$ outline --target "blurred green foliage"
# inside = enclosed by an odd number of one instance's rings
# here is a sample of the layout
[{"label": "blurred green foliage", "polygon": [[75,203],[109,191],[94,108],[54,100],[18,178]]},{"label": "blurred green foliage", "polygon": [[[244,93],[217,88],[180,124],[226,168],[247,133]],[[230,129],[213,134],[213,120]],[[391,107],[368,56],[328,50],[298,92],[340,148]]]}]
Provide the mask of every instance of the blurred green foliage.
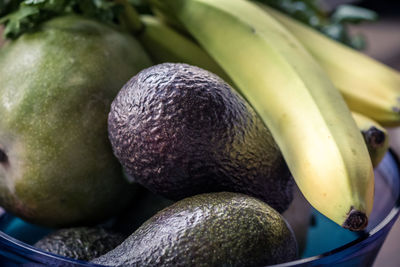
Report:
[{"label": "blurred green foliage", "polygon": [[15,38],[23,33],[32,29],[38,24],[51,18],[65,14],[71,13],[82,14],[88,17],[94,18],[108,24],[115,22],[119,14],[122,10],[122,7],[113,1],[105,0],[0,0],[0,24],[5,24],[5,29],[4,34],[6,38]]},{"label": "blurred green foliage", "polygon": [[264,3],[291,16],[292,17],[316,29],[333,39],[359,50],[365,48],[365,42],[363,37],[359,35],[350,35],[347,25],[351,24],[356,24],[367,21],[374,21],[378,19],[377,15],[374,11],[351,5],[340,5],[331,12],[324,10],[321,2],[317,0],[253,0]]}]

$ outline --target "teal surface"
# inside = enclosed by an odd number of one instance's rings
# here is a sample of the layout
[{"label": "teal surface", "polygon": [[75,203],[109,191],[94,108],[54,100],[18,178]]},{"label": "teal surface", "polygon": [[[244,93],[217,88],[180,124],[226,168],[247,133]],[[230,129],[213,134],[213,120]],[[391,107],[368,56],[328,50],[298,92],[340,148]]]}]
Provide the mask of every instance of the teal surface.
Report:
[{"label": "teal surface", "polygon": [[0,226],[0,230],[1,230],[8,235],[18,240],[28,244],[32,245],[44,236],[51,232],[52,229],[42,227],[31,224],[26,222],[19,218],[6,214],[1,219]]},{"label": "teal surface", "polygon": [[312,225],[309,227],[308,231],[306,247],[301,258],[305,258],[318,255],[332,250],[348,243],[360,237],[360,234],[343,228],[338,225],[314,209],[313,209],[312,213],[313,219]]}]

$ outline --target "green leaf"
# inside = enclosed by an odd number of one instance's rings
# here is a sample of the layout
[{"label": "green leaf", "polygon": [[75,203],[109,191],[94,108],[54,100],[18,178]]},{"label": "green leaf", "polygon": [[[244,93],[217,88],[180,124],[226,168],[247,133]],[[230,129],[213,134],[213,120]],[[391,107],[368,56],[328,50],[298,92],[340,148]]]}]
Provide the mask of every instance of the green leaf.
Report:
[{"label": "green leaf", "polygon": [[331,16],[332,20],[333,21],[339,23],[347,23],[345,22],[354,23],[359,23],[365,21],[375,21],[379,18],[376,12],[363,8],[350,5],[340,5]]},{"label": "green leaf", "polygon": [[25,0],[24,2],[26,5],[35,4],[33,5],[43,3],[47,1],[45,0]]},{"label": "green leaf", "polygon": [[73,13],[92,18],[107,24],[118,24],[118,18],[122,10],[121,5],[117,4],[113,1],[109,0],[0,0],[1,5],[0,6],[0,24],[4,24],[5,28],[4,36],[13,39],[24,33],[33,29],[43,22],[57,16],[59,16],[70,13]]},{"label": "green leaf", "polygon": [[350,5],[339,5],[337,9],[331,14],[326,13],[320,4],[320,1],[314,0],[252,0],[262,2],[316,29],[331,38],[356,49],[361,49],[365,47],[365,42],[363,36],[351,36],[347,28],[347,24],[354,24],[366,21],[373,21],[377,19],[377,14],[370,10]]},{"label": "green leaf", "polygon": [[1,18],[0,20],[0,24],[1,24],[7,21],[7,23],[4,31],[4,35],[12,37],[16,36],[22,31],[26,29],[28,22],[28,17],[39,13],[39,9],[36,7],[25,6],[24,8],[21,8],[5,17]]}]

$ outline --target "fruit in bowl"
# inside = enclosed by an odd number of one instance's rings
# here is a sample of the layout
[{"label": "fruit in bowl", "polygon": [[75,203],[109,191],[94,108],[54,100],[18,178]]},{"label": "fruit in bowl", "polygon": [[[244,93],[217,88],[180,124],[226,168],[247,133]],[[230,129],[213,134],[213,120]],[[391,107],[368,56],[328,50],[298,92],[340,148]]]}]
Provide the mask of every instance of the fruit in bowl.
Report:
[{"label": "fruit in bowl", "polygon": [[[153,11],[167,21],[174,21],[180,30],[144,19],[124,0],[112,2],[99,0],[83,2],[71,1],[55,2],[31,1],[12,6],[9,2],[0,6],[6,36],[12,39],[0,52],[1,118],[3,145],[0,159],[4,176],[0,204],[9,212],[42,226],[114,225],[115,215],[129,206],[133,206],[137,196],[133,191],[135,180],[154,192],[179,201],[171,206],[178,207],[188,199],[199,198],[206,202],[198,204],[214,209],[200,194],[230,191],[248,194],[270,204],[271,208],[281,213],[290,205],[292,175],[300,191],[315,208],[339,226],[355,231],[362,231],[377,219],[371,215],[375,182],[373,169],[387,149],[385,141],[373,162],[373,152],[366,147],[367,139],[349,109],[361,106],[358,111],[380,110],[376,123],[399,125],[395,105],[397,97],[391,87],[399,84],[398,74],[351,51],[332,45],[339,58],[350,55],[380,72],[383,99],[372,101],[373,89],[362,93],[365,98],[349,98],[344,90],[354,83],[345,68],[333,71],[345,76],[337,90],[336,76],[332,76],[332,58],[321,58],[305,40],[297,39],[286,24],[266,9],[245,0],[151,0]],[[163,46],[163,53],[169,53],[168,58],[194,62],[200,57],[199,64],[210,66],[231,84],[232,88],[215,75],[193,66],[171,63],[151,66],[147,53],[156,61],[155,50],[167,43],[173,31],[175,45]],[[129,248],[131,243],[150,239],[147,233],[159,233],[152,223],[145,223],[132,238],[128,237],[121,247]],[[149,221],[183,219],[167,207]],[[161,265],[171,249],[154,247],[156,257],[147,259]],[[264,222],[264,216],[256,216],[256,223],[277,225],[276,229],[291,228],[281,219]],[[110,144],[106,137],[106,116],[112,99],[127,80],[111,108],[109,127]],[[268,260],[279,262],[293,259],[292,253],[278,253]],[[178,246],[196,245],[174,237],[181,232],[170,228],[166,232],[176,239]],[[117,249],[108,253],[130,255],[133,263],[139,258],[133,251]],[[241,256],[217,259],[217,263],[240,261]],[[205,218],[204,235],[215,230]],[[210,244],[217,244],[224,231],[209,239]],[[184,262],[185,254],[172,253]],[[214,215],[212,221],[219,222],[226,220]],[[117,158],[127,173],[123,177]],[[240,238],[252,238],[251,230]],[[279,247],[265,246],[268,253]],[[144,47],[137,44],[132,32]],[[72,12],[80,16],[63,16]],[[141,73],[128,81],[137,71]],[[235,230],[228,235],[236,237]],[[163,216],[165,209],[170,216]]]}]

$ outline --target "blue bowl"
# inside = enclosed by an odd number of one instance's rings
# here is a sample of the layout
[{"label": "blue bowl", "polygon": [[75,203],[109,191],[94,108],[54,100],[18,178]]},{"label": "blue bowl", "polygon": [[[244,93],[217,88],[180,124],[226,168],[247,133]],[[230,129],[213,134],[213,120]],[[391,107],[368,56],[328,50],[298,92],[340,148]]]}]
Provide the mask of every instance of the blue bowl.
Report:
[{"label": "blue bowl", "polygon": [[[301,259],[294,261],[276,265],[275,266],[371,266],[390,230],[400,213],[400,166],[396,155],[391,150],[385,156],[382,162],[375,170],[375,199],[374,206],[367,229],[361,232],[352,232],[340,227],[316,211],[312,211],[312,221],[309,227],[306,245]],[[52,231],[52,229],[43,228],[25,222],[7,213],[3,213],[0,218],[0,266],[38,266],[42,265],[55,266],[99,266],[85,262],[59,256],[36,249],[32,245],[43,236]]]}]

